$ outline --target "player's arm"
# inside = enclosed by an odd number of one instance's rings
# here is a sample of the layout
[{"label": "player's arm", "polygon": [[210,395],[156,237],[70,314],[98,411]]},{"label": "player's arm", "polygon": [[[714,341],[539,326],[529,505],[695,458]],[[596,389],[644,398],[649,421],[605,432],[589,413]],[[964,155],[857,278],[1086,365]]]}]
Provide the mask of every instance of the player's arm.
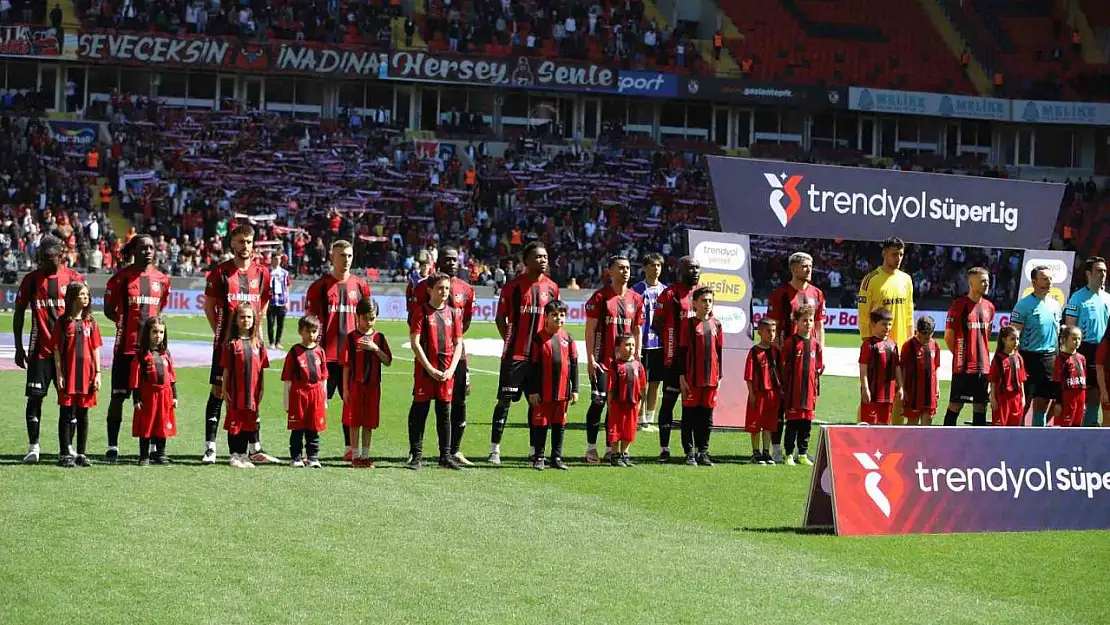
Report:
[{"label": "player's arm", "polygon": [[871,287],[872,276],[868,275],[861,284],[857,299],[857,308],[858,322],[861,340],[865,340],[871,335],[870,322],[870,315],[872,303],[872,299],[870,291]]},{"label": "player's arm", "polygon": [[906,313],[905,317],[906,329],[905,337],[911,337],[914,335],[915,321],[914,317],[915,313],[914,304],[914,290],[912,278],[907,277],[906,304]]},{"label": "player's arm", "polygon": [[292,382],[288,380],[284,382],[283,409],[288,412],[290,404],[289,402],[291,391]]},{"label": "player's arm", "polygon": [[569,355],[570,359],[569,370],[569,375],[571,382],[571,388],[572,394],[571,399],[571,403],[577,403],[580,385],[578,367],[578,360],[576,342],[572,338],[569,345]]},{"label": "player's arm", "polygon": [[377,338],[380,338],[381,342],[378,346],[377,355],[382,365],[388,367],[392,365],[392,354],[387,340],[384,334],[378,333]]},{"label": "player's arm", "polygon": [[463,312],[463,331],[464,333],[468,332],[472,322],[474,310],[475,295],[473,288],[468,287]]},{"label": "player's arm", "polygon": [[32,274],[27,274],[23,279],[13,309],[13,331],[15,343],[15,364],[22,369],[26,367],[26,356],[23,341],[23,330],[25,319],[25,312],[29,302],[33,296],[31,281]]},{"label": "player's arm", "polygon": [[825,329],[826,303],[822,292],[822,295],[815,313],[815,328],[816,336],[821,347],[825,348]]},{"label": "player's arm", "polygon": [[655,304],[654,314],[652,316],[652,329],[662,342],[665,338],[665,319],[667,318],[666,299],[661,292]]},{"label": "player's arm", "polygon": [[958,307],[960,299],[950,305],[946,319],[946,324],[944,334],[944,338],[947,348],[954,356],[958,356],[957,349],[955,331],[955,326],[956,320],[961,313]]},{"label": "player's arm", "polygon": [[499,335],[503,341],[507,338],[508,332],[509,314],[512,312],[509,310],[510,302],[508,294],[510,290],[516,290],[516,283],[513,283],[510,288],[502,289],[499,299],[497,309],[495,315],[495,322]]},{"label": "player's arm", "polygon": [[587,370],[590,376],[594,375],[596,364],[594,358],[596,344],[599,339],[596,335],[598,322],[597,318],[587,317],[586,322],[585,333],[587,353]]},{"label": "player's arm", "polygon": [[530,404],[535,405],[539,400],[539,393],[542,377],[542,345],[533,338],[529,359],[529,374],[526,379],[524,385],[524,393]]},{"label": "player's arm", "polygon": [[[57,388],[65,388],[65,378],[62,363],[62,357],[61,350],[55,346],[53,350],[53,360],[56,372]],[[57,341],[57,334],[55,334],[55,341]]]},{"label": "player's arm", "polygon": [[861,403],[870,403],[871,400],[870,391],[867,379],[868,367],[866,364],[859,364],[860,393],[861,399]]},{"label": "player's arm", "polygon": [[94,373],[94,390],[99,391],[102,385],[102,376],[101,372],[102,366],[99,332],[94,324],[94,333],[96,333],[97,343],[96,347],[93,351]]},{"label": "player's arm", "polygon": [[116,274],[109,279],[106,288],[103,306],[103,312],[108,319],[114,322],[118,323],[119,319],[118,309],[119,299],[119,295],[118,291],[119,287],[117,276],[120,274]]},{"label": "player's arm", "polygon": [[216,268],[209,272],[205,293],[205,301],[204,308],[206,317],[213,333],[216,333],[219,321],[218,310],[219,305],[227,298],[226,290],[222,288],[222,282],[219,276],[219,267]]}]

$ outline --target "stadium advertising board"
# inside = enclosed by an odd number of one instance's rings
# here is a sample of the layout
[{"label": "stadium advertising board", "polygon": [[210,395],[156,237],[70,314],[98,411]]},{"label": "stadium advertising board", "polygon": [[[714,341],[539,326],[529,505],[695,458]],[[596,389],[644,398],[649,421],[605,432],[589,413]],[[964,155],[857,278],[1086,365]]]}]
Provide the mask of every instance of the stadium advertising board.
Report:
[{"label": "stadium advertising board", "polygon": [[772,83],[756,83],[746,79],[693,76],[682,77],[679,96],[684,97],[745,104],[819,108],[826,108],[843,106],[844,94],[842,89],[813,86]]},{"label": "stadium advertising board", "polygon": [[813,238],[843,237],[858,240],[882,240],[895,235],[909,242],[987,247],[1041,249],[1048,248],[1065,187],[1059,184],[978,177],[708,156],[708,163],[723,231],[778,236]]},{"label": "stadium advertising board", "polygon": [[1110,431],[1096,428],[910,427],[823,426],[804,521],[809,528],[833,527],[836,533],[847,536],[897,534],[1110,529]]},{"label": "stadium advertising board", "polygon": [[745,424],[747,401],[747,387],[742,375],[748,354],[753,344],[751,336],[751,306],[750,241],[747,235],[693,230],[688,230],[688,239],[691,254],[701,265],[700,284],[714,287],[715,294],[714,316],[720,321],[724,332],[724,344],[722,370],[730,373],[722,377],[714,419],[715,426],[741,428]]},{"label": "stadium advertising board", "polygon": [[1013,105],[1013,121],[1020,122],[1043,124],[1087,125],[1110,126],[1110,103],[1021,100],[1014,100]]},{"label": "stadium advertising board", "polygon": [[671,73],[635,71],[622,71],[619,76],[618,85],[616,92],[621,95],[632,96],[642,96],[672,98],[676,97],[678,92],[679,79],[678,75]]},{"label": "stadium advertising board", "polygon": [[1046,266],[1051,277],[1052,285],[1048,295],[1057,301],[1062,309],[1066,306],[1069,296],[1075,257],[1075,251],[1026,250],[1024,254],[1019,286],[1019,299],[1032,293],[1031,271],[1038,266]]},{"label": "stadium advertising board", "polygon": [[1011,100],[935,93],[851,87],[849,91],[849,109],[868,112],[887,113],[1001,121],[1011,121]]},{"label": "stadium advertising board", "polygon": [[0,56],[55,57],[59,56],[61,52],[61,45],[56,28],[38,25],[7,25],[0,27]]}]

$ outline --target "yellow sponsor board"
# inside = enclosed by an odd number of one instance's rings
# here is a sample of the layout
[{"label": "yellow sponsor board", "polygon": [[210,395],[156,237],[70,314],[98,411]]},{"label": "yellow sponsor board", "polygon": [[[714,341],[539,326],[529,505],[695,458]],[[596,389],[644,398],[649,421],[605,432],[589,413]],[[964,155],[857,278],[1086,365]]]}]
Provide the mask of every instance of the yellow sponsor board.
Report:
[{"label": "yellow sponsor board", "polygon": [[747,285],[739,276],[715,273],[703,273],[700,277],[699,282],[699,286],[707,286],[712,287],[715,293],[715,301],[720,302],[740,302],[745,296],[747,292]]}]

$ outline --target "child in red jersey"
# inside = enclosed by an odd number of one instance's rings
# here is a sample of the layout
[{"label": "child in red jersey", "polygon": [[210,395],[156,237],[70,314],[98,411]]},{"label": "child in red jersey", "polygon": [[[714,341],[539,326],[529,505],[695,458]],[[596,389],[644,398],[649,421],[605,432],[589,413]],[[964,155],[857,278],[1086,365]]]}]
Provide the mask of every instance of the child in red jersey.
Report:
[{"label": "child in red jersey", "polygon": [[940,347],[933,337],[935,330],[935,322],[931,316],[924,315],[917,320],[915,336],[908,340],[901,348],[899,373],[902,375],[899,381],[903,395],[903,411],[907,425],[931,425],[932,418],[936,413],[939,397],[938,371],[940,364]]},{"label": "child in red jersey", "polygon": [[1053,381],[1060,384],[1060,400],[1055,411],[1055,425],[1062,427],[1081,427],[1083,423],[1087,390],[1085,357],[1077,351],[1082,339],[1082,331],[1076,326],[1062,328],[1060,337],[1061,345],[1054,364]]},{"label": "child in red jersey", "polygon": [[381,377],[381,366],[391,366],[392,358],[389,344],[384,334],[375,331],[374,326],[379,310],[378,304],[372,298],[364,298],[356,306],[356,328],[346,336],[347,345],[341,356],[344,379],[344,396],[343,419],[351,433],[351,443],[354,448],[352,455],[352,466],[358,468],[375,468],[370,458],[370,448],[373,431],[380,425]]},{"label": "child in red jersey", "polygon": [[[797,308],[792,315],[797,333],[785,340],[782,348],[783,396],[786,424],[784,436],[784,464],[791,466],[798,464],[809,466],[813,464],[807,456],[808,445],[819,391],[819,379],[823,371],[823,350],[813,331],[815,323],[815,308],[807,303]],[[797,444],[797,457],[793,454]]]},{"label": "child in red jersey", "polygon": [[1024,403],[1024,385],[1027,376],[1022,357],[1018,352],[1019,342],[1019,332],[1011,326],[1005,326],[999,333],[996,352],[991,364],[989,374],[991,387],[990,394],[992,413],[992,424],[996,426],[1021,426],[1023,421]]},{"label": "child in red jersey", "polygon": [[865,424],[890,425],[893,403],[901,399],[902,390],[898,381],[902,377],[899,368],[899,348],[889,337],[894,317],[892,312],[885,308],[878,308],[871,311],[870,316],[872,334],[861,346],[859,361],[860,390],[861,394],[860,421]]},{"label": "child in red jersey", "polygon": [[247,452],[251,434],[258,431],[259,413],[264,387],[264,370],[269,367],[268,355],[262,341],[254,307],[247,301],[234,308],[231,320],[230,339],[222,346],[221,362],[223,373],[222,391],[228,407],[224,427],[227,432],[230,456],[229,465],[235,468],[255,468]]},{"label": "child in red jersey", "polygon": [[692,305],[695,316],[682,322],[679,334],[679,361],[683,366],[679,381],[682,397],[684,429],[688,419],[691,423],[694,453],[686,457],[687,466],[713,466],[708,451],[713,424],[713,411],[716,407],[723,364],[723,330],[720,322],[712,316],[714,301],[713,287],[704,286],[695,289],[691,295]]},{"label": "child in red jersey", "polygon": [[548,429],[551,429],[552,449],[552,466],[559,470],[569,470],[562,457],[562,448],[565,430],[568,405],[577,403],[579,392],[577,349],[574,341],[563,328],[569,307],[561,300],[553,300],[544,306],[544,328],[534,336],[530,354],[531,369],[526,379],[528,401],[532,408],[532,445],[535,449],[532,468],[543,471],[545,467],[544,453]]},{"label": "child in red jersey", "polygon": [[[85,453],[88,429],[88,409],[97,405],[97,394],[101,385],[101,363],[100,350],[102,339],[97,323],[92,314],[90,290],[85,283],[77,282],[68,285],[65,297],[65,313],[59,317],[51,333],[59,407],[59,464],[65,467],[92,466]],[[77,448],[73,449],[73,437],[76,432]]]},{"label": "child in red jersey", "polygon": [[615,467],[634,467],[629,455],[629,450],[635,439],[638,426],[639,405],[647,387],[646,371],[641,363],[633,359],[636,346],[635,338],[627,333],[617,337],[615,358],[608,376],[608,404],[609,418],[606,428],[607,444],[613,448],[610,460],[611,465]]},{"label": "child in red jersey", "polygon": [[175,410],[178,406],[176,380],[172,359],[168,350],[168,336],[165,319],[161,316],[147,318],[140,331],[138,350],[131,362],[129,385],[132,390],[133,408],[132,436],[139,438],[140,466],[151,465],[150,450],[152,443],[155,448],[153,462],[160,465],[170,464],[166,454],[166,441],[177,434]]},{"label": "child in red jersey", "polygon": [[781,354],[775,343],[778,323],[768,315],[760,319],[757,330],[760,341],[749,353],[745,369],[745,379],[747,383],[748,395],[745,429],[751,436],[752,451],[751,464],[770,465],[776,464],[770,454],[772,434],[778,430],[779,413],[782,409],[781,399],[782,395],[780,366]]},{"label": "child in red jersey", "polygon": [[[298,320],[298,331],[301,341],[290,349],[284,361],[281,377],[284,384],[284,406],[288,416],[287,427],[290,431],[290,442],[291,468],[322,468],[319,459],[320,433],[326,429],[327,402],[326,387],[328,377],[327,358],[324,350],[316,341],[321,325],[316,316],[308,315]],[[307,453],[307,461],[302,458],[302,450]]]}]

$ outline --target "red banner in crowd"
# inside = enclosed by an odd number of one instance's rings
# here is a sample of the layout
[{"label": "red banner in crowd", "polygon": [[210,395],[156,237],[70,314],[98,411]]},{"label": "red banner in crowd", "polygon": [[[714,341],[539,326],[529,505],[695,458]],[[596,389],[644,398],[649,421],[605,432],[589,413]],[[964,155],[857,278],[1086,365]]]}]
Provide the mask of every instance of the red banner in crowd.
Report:
[{"label": "red banner in crowd", "polygon": [[360,46],[298,41],[285,41],[262,44],[245,43],[236,38],[173,35],[162,33],[130,33],[86,31],[79,34],[78,55],[79,60],[134,65],[157,65],[186,68],[234,69],[328,77],[356,77],[556,89],[615,91],[618,86],[618,70],[599,65],[574,61],[528,57],[481,57],[406,51],[380,52]]},{"label": "red banner in crowd", "polygon": [[55,57],[59,56],[61,48],[57,30],[52,27],[32,25],[9,25],[0,27],[0,55],[11,56]]}]

